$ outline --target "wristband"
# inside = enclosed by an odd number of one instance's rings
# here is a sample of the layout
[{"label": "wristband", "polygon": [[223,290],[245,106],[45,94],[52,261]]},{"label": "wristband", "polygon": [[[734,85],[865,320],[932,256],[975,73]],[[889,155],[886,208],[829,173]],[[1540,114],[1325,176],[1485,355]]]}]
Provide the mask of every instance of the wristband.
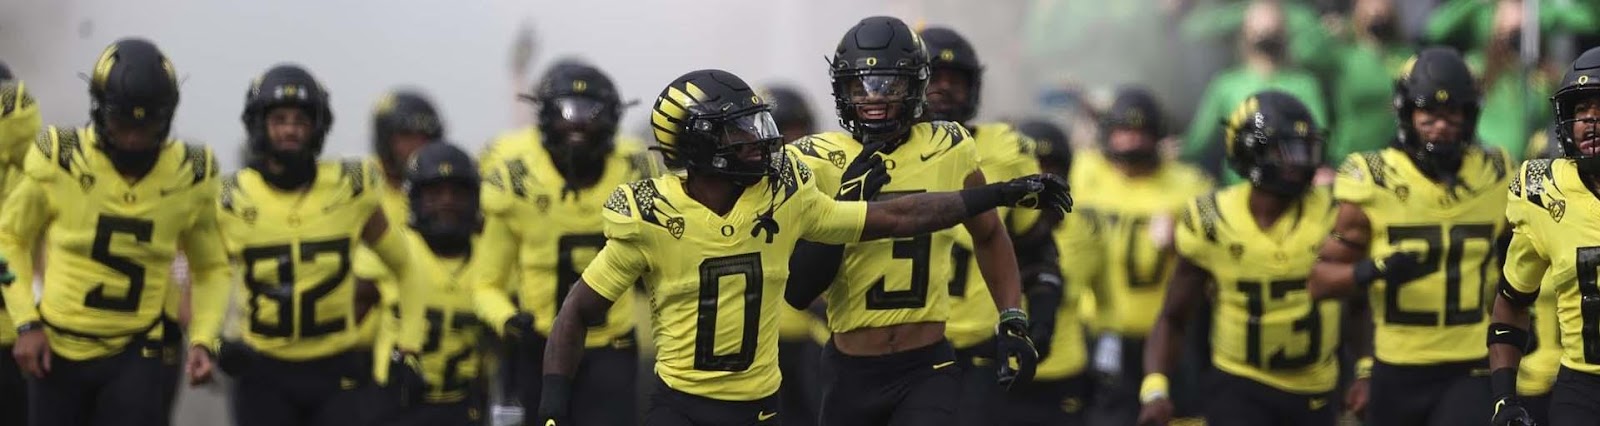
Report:
[{"label": "wristband", "polygon": [[1516,367],[1505,367],[1493,371],[1490,375],[1490,384],[1491,390],[1494,400],[1499,400],[1508,397],[1515,396],[1515,392],[1517,373]]},{"label": "wristband", "polygon": [[1362,357],[1355,362],[1355,371],[1354,375],[1355,379],[1366,379],[1371,377],[1374,360],[1372,357]]},{"label": "wristband", "polygon": [[1167,399],[1169,390],[1168,377],[1161,373],[1152,373],[1146,375],[1141,384],[1139,394],[1141,403],[1149,403],[1158,400]]},{"label": "wristband", "polygon": [[30,331],[39,330],[43,329],[43,323],[39,321],[30,321],[21,325],[16,328],[16,332],[19,334],[25,333]]},{"label": "wristband", "polygon": [[540,406],[537,410],[542,415],[557,417],[564,417],[567,411],[572,386],[570,377],[556,374],[545,374],[543,378]]},{"label": "wristband", "polygon": [[1373,283],[1379,278],[1381,274],[1378,268],[1375,260],[1368,258],[1355,263],[1353,273],[1353,281],[1364,289],[1370,288]]},{"label": "wristband", "polygon": [[967,217],[971,217],[993,209],[1000,205],[1003,198],[1001,184],[991,184],[973,188],[965,189],[958,192],[964,205]]}]

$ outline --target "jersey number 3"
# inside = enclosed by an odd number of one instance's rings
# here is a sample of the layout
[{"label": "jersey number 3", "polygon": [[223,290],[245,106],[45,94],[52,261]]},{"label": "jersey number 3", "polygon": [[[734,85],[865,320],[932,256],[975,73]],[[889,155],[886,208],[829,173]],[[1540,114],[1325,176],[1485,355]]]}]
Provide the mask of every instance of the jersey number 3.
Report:
[{"label": "jersey number 3", "polygon": [[146,279],[144,266],[128,258],[111,253],[111,240],[117,234],[126,234],[140,243],[148,244],[151,240],[153,232],[153,222],[142,219],[105,215],[101,215],[98,220],[90,257],[97,262],[127,277],[129,286],[121,298],[106,295],[107,283],[100,283],[85,296],[84,306],[91,308],[111,311],[132,312],[138,309]]}]

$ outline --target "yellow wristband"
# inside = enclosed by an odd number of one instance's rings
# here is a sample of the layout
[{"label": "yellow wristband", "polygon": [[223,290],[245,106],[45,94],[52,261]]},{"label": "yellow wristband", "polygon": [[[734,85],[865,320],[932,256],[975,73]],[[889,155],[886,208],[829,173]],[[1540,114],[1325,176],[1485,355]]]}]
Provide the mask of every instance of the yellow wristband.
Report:
[{"label": "yellow wristband", "polygon": [[1167,398],[1169,385],[1168,379],[1164,374],[1158,373],[1152,373],[1145,376],[1140,387],[1139,395],[1141,403],[1148,403],[1153,401]]},{"label": "yellow wristband", "polygon": [[1355,370],[1354,377],[1357,379],[1365,379],[1371,376],[1374,359],[1371,357],[1364,357],[1357,360],[1355,364]]}]

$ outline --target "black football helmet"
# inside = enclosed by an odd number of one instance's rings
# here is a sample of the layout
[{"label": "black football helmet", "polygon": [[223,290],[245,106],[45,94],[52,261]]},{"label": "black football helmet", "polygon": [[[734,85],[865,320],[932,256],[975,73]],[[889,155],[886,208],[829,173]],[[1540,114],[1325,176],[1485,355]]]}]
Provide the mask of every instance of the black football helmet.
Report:
[{"label": "black football helmet", "polygon": [[[241,116],[249,139],[248,143],[258,159],[271,159],[284,167],[284,173],[271,173],[264,167],[256,167],[269,182],[280,188],[296,188],[308,182],[314,177],[316,160],[324,146],[326,137],[334,121],[328,92],[308,71],[298,65],[281,64],[271,68],[253,82],[247,91],[245,108]],[[292,151],[283,151],[274,149],[267,130],[267,115],[274,108],[284,106],[301,108],[312,121],[312,133],[304,148]]]},{"label": "black football helmet", "polygon": [[[405,189],[409,202],[410,213],[408,222],[435,252],[442,254],[458,254],[466,252],[470,246],[472,236],[481,230],[482,216],[479,195],[481,180],[473,159],[465,152],[450,143],[443,141],[437,141],[426,144],[413,155],[407,163],[405,175]],[[457,204],[438,206],[424,205],[423,192],[433,185],[452,185],[457,187],[459,200],[450,200]]]},{"label": "black football helmet", "polygon": [[1575,135],[1572,130],[1573,124],[1582,121],[1595,122],[1595,119],[1576,119],[1578,102],[1600,96],[1600,46],[1584,52],[1572,63],[1561,80],[1561,85],[1551,98],[1556,124],[1554,131],[1556,140],[1564,156],[1575,161],[1580,171],[1587,175],[1594,175],[1600,172],[1600,154],[1584,153],[1579,143],[1589,135]]},{"label": "black football helmet", "polygon": [[[1475,132],[1482,106],[1474,78],[1460,54],[1451,47],[1430,47],[1419,52],[1411,61],[1396,84],[1393,102],[1397,115],[1399,129],[1395,145],[1409,155],[1420,171],[1430,177],[1451,179],[1459,168],[1467,145],[1475,142]],[[1439,108],[1459,108],[1464,114],[1459,141],[1424,141],[1413,124],[1412,117],[1415,110],[1429,110]]]},{"label": "black football helmet", "polygon": [[774,159],[781,148],[781,137],[768,104],[743,80],[728,71],[711,69],[690,72],[674,80],[658,97],[654,104],[651,121],[658,147],[669,167],[685,167],[692,173],[706,173],[720,176],[745,186],[750,186],[775,173]]},{"label": "black football helmet", "polygon": [[816,124],[811,110],[804,96],[798,89],[785,85],[774,85],[766,88],[763,92],[772,107],[772,113],[775,121],[786,143],[816,132]]},{"label": "black football helmet", "polygon": [[971,121],[977,113],[981,98],[981,94],[983,67],[970,43],[954,30],[941,27],[931,27],[920,31],[930,63],[931,71],[935,73],[941,70],[948,70],[961,73],[966,76],[969,94],[965,102],[941,101],[943,97],[929,93],[928,110],[931,119],[956,122],[965,124]]},{"label": "black football helmet", "polygon": [[381,96],[375,105],[372,114],[373,136],[373,150],[386,168],[397,173],[403,166],[404,158],[396,158],[392,139],[396,134],[407,133],[414,133],[422,135],[431,140],[443,139],[445,129],[444,124],[433,103],[425,94],[414,90],[396,90]]},{"label": "black football helmet", "polygon": [[1305,105],[1290,94],[1270,89],[1253,95],[1239,105],[1223,123],[1227,161],[1235,172],[1249,180],[1255,188],[1285,198],[1298,197],[1311,187],[1317,168],[1323,165],[1326,151],[1325,135]]},{"label": "black football helmet", "polygon": [[618,90],[610,78],[598,68],[577,60],[569,59],[555,63],[542,77],[534,93],[525,97],[538,106],[538,127],[542,136],[541,140],[559,171],[570,179],[578,173],[600,173],[604,159],[614,150],[614,139],[619,125],[622,106]]},{"label": "black football helmet", "polygon": [[930,72],[927,55],[921,40],[904,22],[896,18],[879,16],[863,19],[845,34],[829,61],[834,100],[841,125],[860,142],[881,141],[888,143],[891,150],[922,116],[926,98],[926,90]]},{"label": "black football helmet", "polygon": [[1147,133],[1157,139],[1165,136],[1167,131],[1165,118],[1160,105],[1154,95],[1144,88],[1136,87],[1125,87],[1117,90],[1111,107],[1100,116],[1100,142],[1107,158],[1121,163],[1147,164],[1159,161],[1159,148],[1156,144],[1142,149],[1126,150],[1111,150],[1108,145],[1111,131],[1115,129],[1132,129]]},{"label": "black football helmet", "polygon": [[11,80],[15,78],[10,68],[4,61],[0,61],[0,81]]},{"label": "black football helmet", "polygon": [[[151,170],[159,157],[160,148],[169,135],[179,97],[178,77],[169,59],[150,41],[138,38],[127,38],[115,42],[103,51],[92,72],[90,82],[91,118],[100,141],[96,146],[105,153],[119,172],[142,176]],[[155,129],[155,140],[162,142],[146,149],[130,149],[120,146],[112,138],[108,128],[113,123],[123,126]]]},{"label": "black football helmet", "polygon": [[[1042,165],[1050,166],[1065,171],[1070,171],[1073,159],[1073,151],[1067,132],[1049,120],[1042,118],[1034,118],[1017,122],[1016,127],[1017,131],[1033,140],[1035,156]],[[1066,173],[1060,176],[1067,177]]]}]

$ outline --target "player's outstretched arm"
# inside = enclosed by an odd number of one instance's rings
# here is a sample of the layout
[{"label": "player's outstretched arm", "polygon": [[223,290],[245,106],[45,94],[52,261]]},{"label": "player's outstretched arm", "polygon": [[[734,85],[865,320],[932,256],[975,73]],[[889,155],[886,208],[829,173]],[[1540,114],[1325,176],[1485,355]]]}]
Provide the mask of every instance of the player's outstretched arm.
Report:
[{"label": "player's outstretched arm", "polygon": [[868,240],[892,237],[906,237],[924,234],[951,227],[967,219],[1001,206],[1024,207],[1044,210],[1047,214],[1062,215],[1071,211],[1072,201],[1069,187],[1064,179],[1055,175],[1043,174],[1024,177],[1005,182],[985,185],[954,192],[925,193],[903,196],[887,201],[869,203],[860,239]]},{"label": "player's outstretched arm", "polygon": [[425,335],[425,319],[424,312],[430,286],[425,282],[426,272],[422,270],[421,262],[414,261],[400,229],[392,227],[381,209],[376,209],[365,224],[360,237],[396,276],[399,286],[400,332],[396,347],[399,351],[414,354],[420,351]]},{"label": "player's outstretched arm", "polygon": [[1162,307],[1147,341],[1149,345],[1144,354],[1143,362],[1146,373],[1139,394],[1142,405],[1138,425],[1164,425],[1171,420],[1174,410],[1168,391],[1167,377],[1182,348],[1183,322],[1188,317],[1196,301],[1204,295],[1206,283],[1211,279],[1210,273],[1184,256],[1179,255],[1174,273],[1168,287]]},{"label": "player's outstretched arm", "polygon": [[1307,283],[1310,294],[1314,300],[1320,300],[1347,297],[1358,293],[1362,288],[1358,286],[1355,277],[1356,264],[1368,255],[1371,236],[1370,221],[1358,205],[1350,203],[1341,202],[1332,235],[1325,240],[1320,250],[1310,278]]},{"label": "player's outstretched arm", "polygon": [[204,204],[193,225],[184,235],[183,245],[190,269],[195,273],[190,288],[189,304],[192,313],[188,327],[190,351],[186,369],[191,385],[205,384],[211,380],[214,361],[221,344],[221,331],[231,291],[231,271],[227,253],[217,221],[217,207],[215,199],[211,198]]},{"label": "player's outstretched arm", "polygon": [[538,417],[541,423],[552,420],[558,425],[566,424],[567,412],[573,379],[583,356],[587,327],[601,325],[613,303],[595,291],[584,279],[580,279],[571,289],[556,315],[545,350],[543,369],[544,373]]}]

